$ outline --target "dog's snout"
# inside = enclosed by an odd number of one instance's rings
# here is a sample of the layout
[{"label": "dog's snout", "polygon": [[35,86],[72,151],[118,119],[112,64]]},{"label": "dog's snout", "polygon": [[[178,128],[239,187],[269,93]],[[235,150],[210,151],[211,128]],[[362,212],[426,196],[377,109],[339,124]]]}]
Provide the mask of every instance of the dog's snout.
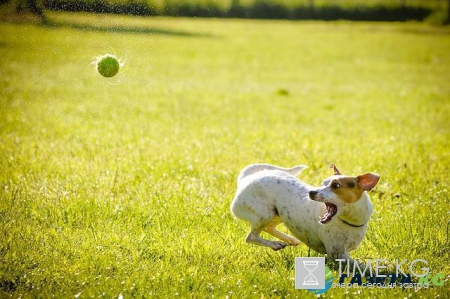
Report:
[{"label": "dog's snout", "polygon": [[318,192],[313,190],[311,191],[309,191],[309,195],[310,199],[314,200],[314,199]]}]

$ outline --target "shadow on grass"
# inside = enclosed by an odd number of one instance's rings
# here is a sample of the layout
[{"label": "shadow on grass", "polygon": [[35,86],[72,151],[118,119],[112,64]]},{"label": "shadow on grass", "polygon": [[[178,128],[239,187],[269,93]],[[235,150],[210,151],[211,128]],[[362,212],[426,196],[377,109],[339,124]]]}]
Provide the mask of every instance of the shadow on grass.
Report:
[{"label": "shadow on grass", "polygon": [[42,26],[53,28],[68,28],[85,31],[99,32],[120,33],[143,34],[158,35],[162,35],[182,37],[213,37],[212,35],[198,32],[199,33],[195,33],[186,31],[151,27],[141,27],[119,26],[102,26],[90,24],[82,24],[66,22],[59,22],[47,19],[42,22]]}]

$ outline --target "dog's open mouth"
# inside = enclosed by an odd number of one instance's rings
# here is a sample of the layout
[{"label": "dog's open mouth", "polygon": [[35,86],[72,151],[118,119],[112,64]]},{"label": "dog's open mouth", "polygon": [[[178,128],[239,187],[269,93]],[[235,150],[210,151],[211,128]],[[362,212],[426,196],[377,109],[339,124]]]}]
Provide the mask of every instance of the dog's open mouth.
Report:
[{"label": "dog's open mouth", "polygon": [[320,221],[322,224],[327,222],[331,220],[333,216],[337,213],[337,206],[333,204],[329,203],[325,203],[326,207],[326,212],[322,218],[320,218]]}]

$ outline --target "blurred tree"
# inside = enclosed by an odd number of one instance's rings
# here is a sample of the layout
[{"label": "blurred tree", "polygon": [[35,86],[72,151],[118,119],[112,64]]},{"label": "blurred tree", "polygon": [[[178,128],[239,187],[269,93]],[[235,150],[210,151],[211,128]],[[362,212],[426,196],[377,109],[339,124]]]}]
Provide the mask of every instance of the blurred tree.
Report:
[{"label": "blurred tree", "polygon": [[448,24],[450,24],[450,0],[448,0],[447,3],[447,18],[445,23]]},{"label": "blurred tree", "polygon": [[43,5],[40,1],[36,0],[17,0],[16,2],[15,9],[17,13],[29,12],[38,16],[42,18],[44,18],[44,14]]}]

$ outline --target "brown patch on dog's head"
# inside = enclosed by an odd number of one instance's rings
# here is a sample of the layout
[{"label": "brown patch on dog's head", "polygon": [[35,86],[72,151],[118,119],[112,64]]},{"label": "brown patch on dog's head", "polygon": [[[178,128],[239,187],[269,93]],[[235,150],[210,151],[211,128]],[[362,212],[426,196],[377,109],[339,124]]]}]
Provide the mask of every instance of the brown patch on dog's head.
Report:
[{"label": "brown patch on dog's head", "polygon": [[377,174],[368,173],[355,177],[348,177],[344,176],[334,179],[330,183],[330,187],[332,192],[336,194],[340,199],[347,203],[354,203],[360,199],[364,191],[369,191],[375,187],[378,182],[380,177]]}]

